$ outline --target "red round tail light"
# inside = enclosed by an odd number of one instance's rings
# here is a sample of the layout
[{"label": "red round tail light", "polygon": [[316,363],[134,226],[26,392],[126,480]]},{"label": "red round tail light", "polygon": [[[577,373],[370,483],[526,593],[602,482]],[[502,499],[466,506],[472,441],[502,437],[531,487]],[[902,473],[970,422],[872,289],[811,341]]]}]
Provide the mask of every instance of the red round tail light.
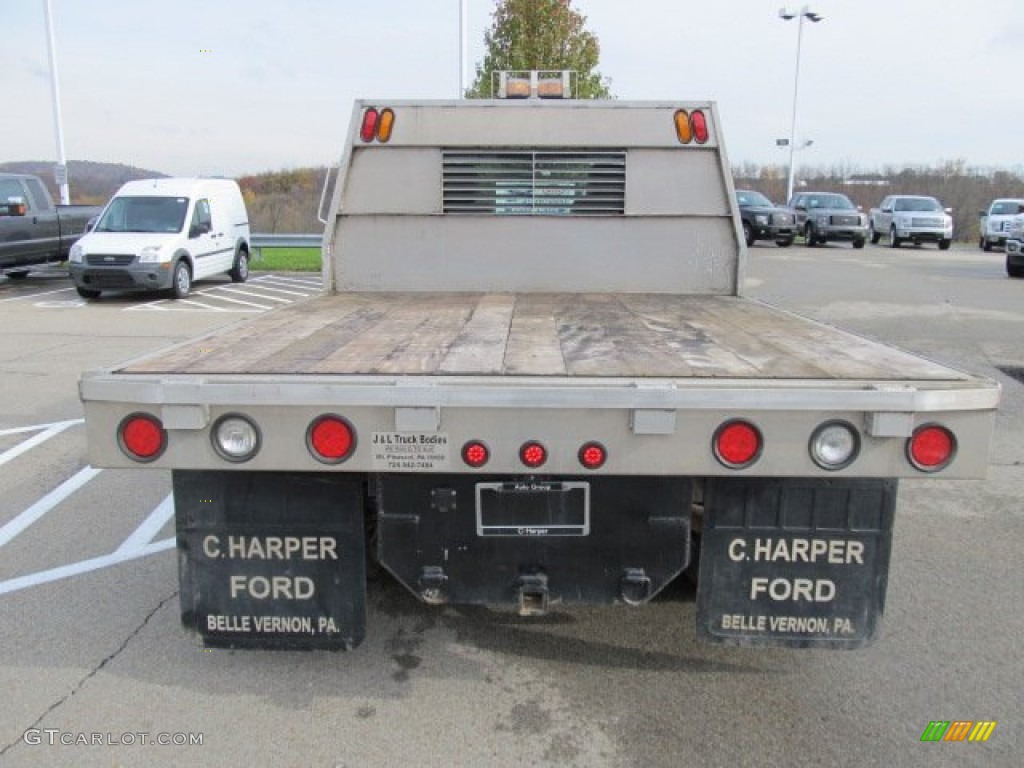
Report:
[{"label": "red round tail light", "polygon": [[607,459],[607,451],[604,446],[596,442],[588,442],[581,447],[577,457],[584,468],[595,470],[601,467]]},{"label": "red round tail light", "polygon": [[157,459],[165,450],[167,443],[167,435],[160,420],[150,414],[140,413],[134,413],[123,419],[118,428],[118,441],[122,451],[131,459],[141,462],[148,462]]},{"label": "red round tail light", "polygon": [[537,468],[543,465],[547,459],[547,450],[539,441],[528,441],[521,446],[519,454],[521,462],[528,467],[533,468]]},{"label": "red round tail light", "polygon": [[334,464],[342,462],[348,458],[355,449],[356,441],[355,430],[349,422],[340,416],[331,414],[321,416],[314,420],[307,430],[307,447],[315,458],[323,463]]},{"label": "red round tail light", "polygon": [[763,441],[760,431],[753,425],[748,422],[736,420],[722,424],[715,433],[714,440],[714,452],[717,459],[727,467],[736,469],[751,465],[759,458],[763,445]]},{"label": "red round tail light", "polygon": [[924,425],[915,430],[907,445],[907,456],[912,465],[919,470],[926,472],[933,472],[941,470],[950,464],[955,456],[956,448],[956,440],[952,432],[944,427],[936,425]]},{"label": "red round tail light", "polygon": [[466,443],[463,447],[461,453],[464,462],[470,467],[477,468],[484,466],[489,459],[489,450],[486,444],[481,441],[474,440]]}]

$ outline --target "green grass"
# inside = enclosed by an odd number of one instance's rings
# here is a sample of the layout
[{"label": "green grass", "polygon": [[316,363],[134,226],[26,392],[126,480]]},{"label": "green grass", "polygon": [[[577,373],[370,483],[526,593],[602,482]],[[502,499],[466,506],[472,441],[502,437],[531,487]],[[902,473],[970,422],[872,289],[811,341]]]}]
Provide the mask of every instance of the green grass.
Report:
[{"label": "green grass", "polygon": [[252,271],[321,271],[321,253],[319,248],[307,248],[297,247],[295,248],[262,248],[259,258],[254,258],[249,265]]}]

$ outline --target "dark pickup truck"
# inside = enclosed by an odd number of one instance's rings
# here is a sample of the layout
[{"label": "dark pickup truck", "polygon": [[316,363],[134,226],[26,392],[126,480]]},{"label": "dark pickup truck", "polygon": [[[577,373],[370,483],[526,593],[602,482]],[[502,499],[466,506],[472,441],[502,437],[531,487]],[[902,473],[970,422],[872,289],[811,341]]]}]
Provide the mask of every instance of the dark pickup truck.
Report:
[{"label": "dark pickup truck", "polygon": [[0,173],[0,273],[5,273],[12,278],[25,277],[32,266],[66,260],[71,246],[85,232],[88,221],[100,213],[101,207],[73,205],[61,206],[55,205],[47,189],[37,176]]}]

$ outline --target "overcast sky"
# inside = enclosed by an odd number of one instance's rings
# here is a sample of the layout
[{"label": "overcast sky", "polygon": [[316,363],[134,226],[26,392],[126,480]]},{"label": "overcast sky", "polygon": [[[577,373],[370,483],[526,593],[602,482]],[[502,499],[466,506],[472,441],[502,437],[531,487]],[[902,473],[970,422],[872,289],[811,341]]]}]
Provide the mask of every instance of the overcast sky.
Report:
[{"label": "overcast sky", "polygon": [[[117,162],[177,175],[229,175],[337,163],[354,98],[453,98],[458,92],[458,0],[393,0],[386,2],[343,0],[91,0],[52,0],[66,152],[68,159]],[[976,0],[962,5],[940,0],[820,0],[809,4],[825,21],[804,24],[797,139],[815,141],[799,158],[808,165],[844,165],[868,172],[889,165],[933,165],[956,158],[976,167],[1024,168],[1024,0]],[[798,22],[779,19],[780,0],[574,0],[601,44],[601,67],[618,99],[717,100],[730,163],[785,163],[775,139],[789,136]],[[56,149],[47,54],[44,0],[4,0],[0,20],[0,160],[56,160]],[[490,24],[494,0],[469,0],[470,67],[482,58],[484,29]]]}]

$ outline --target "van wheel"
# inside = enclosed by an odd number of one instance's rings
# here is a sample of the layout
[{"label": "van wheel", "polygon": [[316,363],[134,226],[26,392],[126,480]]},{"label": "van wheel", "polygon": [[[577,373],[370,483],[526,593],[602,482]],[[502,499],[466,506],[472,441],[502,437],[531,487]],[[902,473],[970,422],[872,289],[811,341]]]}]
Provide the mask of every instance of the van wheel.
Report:
[{"label": "van wheel", "polygon": [[951,245],[951,239],[940,239],[938,246],[940,250],[948,250]]},{"label": "van wheel", "polygon": [[78,287],[76,289],[79,296],[85,299],[96,299],[101,295],[101,291],[97,290]]},{"label": "van wheel", "polygon": [[174,267],[171,290],[173,298],[178,299],[186,298],[190,292],[191,286],[191,273],[187,263],[183,260],[179,260]]},{"label": "van wheel", "polygon": [[246,281],[249,275],[249,259],[248,252],[244,250],[240,250],[236,258],[235,265],[229,272],[232,281],[236,283],[242,283]]}]

